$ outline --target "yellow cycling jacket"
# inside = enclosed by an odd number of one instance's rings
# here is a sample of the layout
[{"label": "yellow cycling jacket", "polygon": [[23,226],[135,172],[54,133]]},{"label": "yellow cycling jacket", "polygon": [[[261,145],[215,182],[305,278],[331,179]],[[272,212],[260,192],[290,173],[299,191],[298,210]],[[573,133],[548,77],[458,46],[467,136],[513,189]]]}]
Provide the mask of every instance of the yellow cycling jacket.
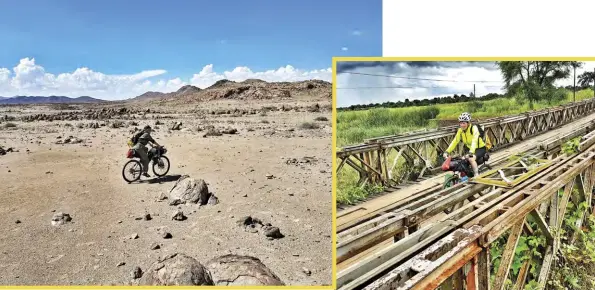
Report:
[{"label": "yellow cycling jacket", "polygon": [[484,132],[484,137],[486,140],[486,142],[480,138],[480,134],[477,125],[471,124],[464,132],[463,129],[459,128],[455,137],[445,152],[450,153],[455,149],[461,139],[464,144],[469,150],[470,153],[474,154],[476,149],[484,147],[488,149],[492,147],[491,146],[488,136]]}]

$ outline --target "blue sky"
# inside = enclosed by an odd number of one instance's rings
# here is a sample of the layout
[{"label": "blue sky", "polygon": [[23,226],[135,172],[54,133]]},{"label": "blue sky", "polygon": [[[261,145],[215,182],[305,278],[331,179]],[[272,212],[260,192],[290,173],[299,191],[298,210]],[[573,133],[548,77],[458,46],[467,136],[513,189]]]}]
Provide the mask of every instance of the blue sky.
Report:
[{"label": "blue sky", "polygon": [[[91,1],[59,0],[19,0],[0,3],[0,67],[10,70],[9,81],[16,76],[15,67],[26,58],[26,67],[42,67],[43,72],[37,75],[71,73],[81,68],[106,75],[133,75],[146,71],[153,71],[150,81],[157,83],[156,77],[166,82],[178,78],[186,84],[207,65],[213,64],[211,73],[221,74],[239,67],[246,67],[252,72],[262,72],[289,66],[301,72],[329,69],[332,56],[380,56],[382,39],[381,0],[269,1],[185,1],[173,0],[165,1],[113,0]],[[19,91],[52,91],[55,87],[33,85],[29,88],[18,87]],[[0,95],[12,92],[5,86]]]}]

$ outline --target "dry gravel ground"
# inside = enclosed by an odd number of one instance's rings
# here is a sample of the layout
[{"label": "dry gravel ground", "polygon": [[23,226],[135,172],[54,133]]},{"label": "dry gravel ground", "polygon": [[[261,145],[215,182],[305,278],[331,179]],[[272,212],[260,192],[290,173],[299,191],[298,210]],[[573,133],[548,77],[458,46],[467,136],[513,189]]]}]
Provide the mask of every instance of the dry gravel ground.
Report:
[{"label": "dry gravel ground", "polygon": [[[0,157],[0,232],[0,284],[25,285],[123,285],[134,284],[131,274],[137,265],[144,271],[160,258],[176,252],[187,254],[204,264],[210,259],[227,254],[249,255],[258,258],[288,285],[330,285],[332,277],[331,113],[329,108],[316,112],[286,112],[280,111],[240,116],[200,114],[161,114],[175,119],[165,119],[153,135],[159,143],[166,146],[171,163],[168,180],[158,181],[150,170],[151,178],[142,177],[140,183],[127,184],[121,175],[127,149],[126,141],[133,126],[114,129],[109,127],[110,120],[97,120],[108,125],[97,129],[76,127],[78,123],[86,124],[96,121],[12,121],[17,127],[6,128],[7,121],[0,122],[0,146],[17,150]],[[170,206],[167,200],[161,201],[157,197],[171,189],[177,176],[185,175],[206,181],[210,191],[219,198],[219,204],[204,206],[192,205]],[[262,234],[248,232],[235,223],[244,216],[256,217],[279,228],[285,238],[269,240]],[[34,106],[0,107],[0,116],[20,116],[51,112],[52,106]],[[238,130],[238,134],[206,137],[195,128],[209,124],[224,127],[230,126]],[[73,221],[60,226],[51,226],[52,215],[60,212],[68,213]],[[55,144],[59,137],[63,140],[71,135],[85,141],[78,144]],[[172,215],[179,207],[189,219],[181,221],[172,220]],[[139,127],[156,124],[153,115],[137,121]],[[162,239],[157,230],[164,226],[172,235],[171,239]],[[167,129],[173,121],[182,121],[182,130],[172,131]],[[313,157],[310,163],[287,163],[288,158],[300,160],[304,157]],[[246,107],[240,103],[220,103],[223,108]],[[317,129],[300,128],[305,121],[320,125]],[[141,219],[147,212],[152,216],[150,220]],[[313,121],[322,115],[329,120]],[[154,243],[160,244],[160,249],[151,249]],[[252,104],[256,109],[267,104]]]}]

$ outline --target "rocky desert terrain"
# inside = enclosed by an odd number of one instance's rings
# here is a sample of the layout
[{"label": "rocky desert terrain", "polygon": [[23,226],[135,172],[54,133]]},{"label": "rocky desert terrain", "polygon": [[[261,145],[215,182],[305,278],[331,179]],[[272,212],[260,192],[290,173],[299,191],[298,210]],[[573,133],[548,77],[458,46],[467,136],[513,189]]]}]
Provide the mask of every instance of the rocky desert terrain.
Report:
[{"label": "rocky desert terrain", "polygon": [[[248,80],[243,82],[220,81],[205,90],[189,86],[168,94],[150,92],[127,101],[80,104],[36,104],[0,106],[0,213],[3,221],[0,226],[0,285],[101,285],[244,284],[332,285],[332,263],[331,84],[319,81],[288,83],[269,83],[258,80]],[[151,176],[129,184],[122,178],[122,168],[126,162],[127,142],[134,132],[148,124],[155,129],[153,137],[166,148],[172,166],[166,176],[158,178],[149,170]],[[209,200],[192,200],[198,191],[208,194]],[[172,197],[181,193],[185,203],[173,202]]]}]

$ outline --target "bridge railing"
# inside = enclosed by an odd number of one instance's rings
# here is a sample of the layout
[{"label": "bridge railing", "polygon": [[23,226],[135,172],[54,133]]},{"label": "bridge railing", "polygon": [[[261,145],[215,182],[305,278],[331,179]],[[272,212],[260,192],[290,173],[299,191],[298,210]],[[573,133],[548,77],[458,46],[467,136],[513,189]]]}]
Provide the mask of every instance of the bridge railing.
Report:
[{"label": "bridge railing", "polygon": [[[448,126],[436,129],[420,131],[404,134],[367,139],[364,143],[345,147],[337,149],[336,156],[338,165],[336,169],[337,175],[341,180],[341,173],[346,170],[354,170],[359,177],[356,185],[371,184],[381,184],[387,186],[396,186],[408,180],[415,180],[436,173],[440,170],[439,158],[448,146],[456,134],[457,126]],[[497,150],[553,129],[595,112],[595,98],[527,113],[483,120],[478,123],[484,127],[486,136],[491,140],[492,150]],[[456,151],[460,155],[463,151],[463,145],[460,143]]]}]

